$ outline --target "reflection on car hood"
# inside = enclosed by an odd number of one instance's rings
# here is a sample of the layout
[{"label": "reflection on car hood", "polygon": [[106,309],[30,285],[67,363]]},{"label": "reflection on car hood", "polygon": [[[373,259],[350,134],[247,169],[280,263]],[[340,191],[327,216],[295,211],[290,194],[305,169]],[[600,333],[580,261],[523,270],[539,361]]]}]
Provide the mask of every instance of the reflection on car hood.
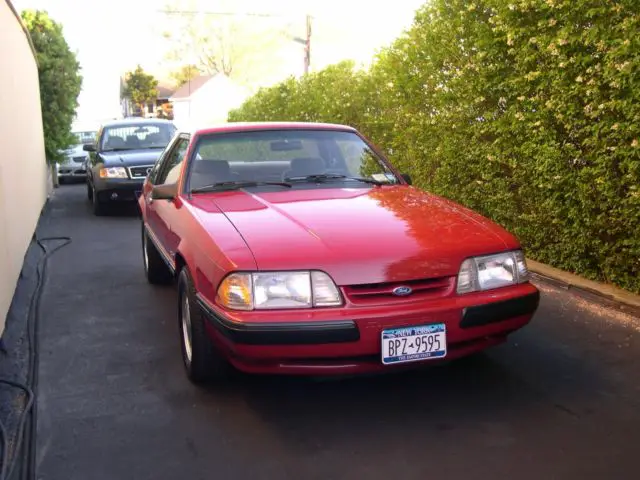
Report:
[{"label": "reflection on car hood", "polygon": [[83,149],[83,145],[79,144],[81,145],[76,145],[72,146],[63,152],[65,153],[65,154],[69,156],[84,155],[86,154]]},{"label": "reflection on car hood", "polygon": [[194,196],[192,201],[205,228],[213,230],[214,216],[223,213],[236,228],[247,244],[260,270],[305,269],[321,269],[330,274],[339,285],[385,282],[456,275],[462,261],[468,256],[485,254],[518,247],[516,239],[503,229],[483,217],[452,202],[406,185],[380,188],[333,189],[299,189],[256,193],[241,190]]},{"label": "reflection on car hood", "polygon": [[126,166],[149,165],[154,164],[157,159],[163,151],[162,149],[141,149],[139,150],[133,150],[109,152],[101,152],[100,155],[103,161],[106,166]]},{"label": "reflection on car hood", "polygon": [[60,151],[64,157],[60,164],[68,165],[74,163],[82,163],[87,157],[87,152],[84,151],[82,145],[74,145],[66,150]]}]

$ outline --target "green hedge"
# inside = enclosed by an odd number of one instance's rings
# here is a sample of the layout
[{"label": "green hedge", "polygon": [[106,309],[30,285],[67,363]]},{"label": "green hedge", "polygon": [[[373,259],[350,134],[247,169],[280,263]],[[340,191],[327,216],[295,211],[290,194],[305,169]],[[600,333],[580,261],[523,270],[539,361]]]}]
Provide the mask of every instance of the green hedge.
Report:
[{"label": "green hedge", "polygon": [[416,185],[467,205],[507,227],[520,238],[530,258],[640,293],[640,34],[640,11],[635,0],[604,2],[597,0],[495,0],[491,1],[433,0],[416,13],[413,26],[377,56],[370,70],[356,71],[348,61],[298,79],[291,78],[278,85],[262,90],[229,116],[229,121],[296,120],[348,123],[360,129],[389,154],[391,161],[414,176]]}]

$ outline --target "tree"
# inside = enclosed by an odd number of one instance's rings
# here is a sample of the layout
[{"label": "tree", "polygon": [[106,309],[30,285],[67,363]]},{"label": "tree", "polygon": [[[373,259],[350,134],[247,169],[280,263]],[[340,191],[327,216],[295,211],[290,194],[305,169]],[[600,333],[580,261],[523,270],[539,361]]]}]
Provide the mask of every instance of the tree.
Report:
[{"label": "tree", "polygon": [[63,35],[62,26],[51,19],[46,11],[32,10],[24,10],[21,15],[23,21],[30,34],[35,48],[38,66],[45,150],[47,161],[53,164],[64,159],[63,151],[73,144],[74,140],[71,131],[78,104],[78,98],[82,85],[82,77],[80,73],[80,65],[74,52],[71,51]]},{"label": "tree", "polygon": [[175,83],[175,87],[178,88],[198,76],[202,73],[200,69],[197,65],[185,65],[169,74]]},{"label": "tree", "polygon": [[167,60],[181,63],[186,61],[197,66],[201,73],[212,74],[223,74],[236,81],[247,84],[260,79],[282,61],[278,58],[279,48],[292,41],[286,32],[289,27],[287,21],[277,17],[257,16],[248,16],[241,13],[234,14],[234,2],[230,0],[218,0],[213,12],[198,12],[198,3],[194,0],[171,0],[165,8],[169,27],[162,34],[169,44]]},{"label": "tree", "polygon": [[158,95],[157,87],[158,83],[154,76],[145,72],[139,64],[135,70],[126,74],[125,79],[124,96],[140,108],[141,112],[144,112],[145,105],[156,100]]}]

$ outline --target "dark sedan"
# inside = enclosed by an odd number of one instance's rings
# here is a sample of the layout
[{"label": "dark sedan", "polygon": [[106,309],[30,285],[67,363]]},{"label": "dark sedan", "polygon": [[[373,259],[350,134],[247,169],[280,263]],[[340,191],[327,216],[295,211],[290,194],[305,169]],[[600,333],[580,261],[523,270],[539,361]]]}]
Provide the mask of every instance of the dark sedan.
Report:
[{"label": "dark sedan", "polygon": [[83,149],[90,153],[87,165],[87,196],[92,203],[94,215],[104,215],[110,204],[126,202],[134,203],[141,191],[143,182],[148,173],[175,133],[177,128],[170,121],[158,119],[129,118],[106,123],[101,126],[97,134],[95,143],[84,145]]}]

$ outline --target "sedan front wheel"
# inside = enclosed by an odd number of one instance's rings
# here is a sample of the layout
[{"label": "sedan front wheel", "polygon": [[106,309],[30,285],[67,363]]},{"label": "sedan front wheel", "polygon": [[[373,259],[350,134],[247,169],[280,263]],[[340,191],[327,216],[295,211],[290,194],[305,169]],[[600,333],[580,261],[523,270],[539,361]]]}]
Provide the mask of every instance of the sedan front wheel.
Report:
[{"label": "sedan front wheel", "polygon": [[205,327],[206,319],[196,301],[195,289],[191,278],[186,266],[181,269],[178,279],[178,319],[183,362],[189,379],[194,383],[199,385],[226,379],[233,370],[231,366],[216,349],[208,336]]}]

